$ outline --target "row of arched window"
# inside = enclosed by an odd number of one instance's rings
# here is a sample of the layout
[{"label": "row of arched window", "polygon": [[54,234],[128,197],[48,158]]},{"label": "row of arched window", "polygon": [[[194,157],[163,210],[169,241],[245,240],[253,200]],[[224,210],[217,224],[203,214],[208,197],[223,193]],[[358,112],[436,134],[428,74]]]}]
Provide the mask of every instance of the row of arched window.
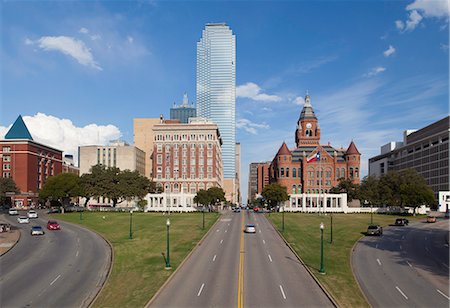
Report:
[{"label": "row of arched window", "polygon": [[301,177],[301,168],[292,168],[291,170],[290,169],[289,167],[283,168],[277,168],[278,179],[279,178],[284,177],[282,178],[287,178],[291,177],[290,172],[292,170],[292,176],[294,178]]}]

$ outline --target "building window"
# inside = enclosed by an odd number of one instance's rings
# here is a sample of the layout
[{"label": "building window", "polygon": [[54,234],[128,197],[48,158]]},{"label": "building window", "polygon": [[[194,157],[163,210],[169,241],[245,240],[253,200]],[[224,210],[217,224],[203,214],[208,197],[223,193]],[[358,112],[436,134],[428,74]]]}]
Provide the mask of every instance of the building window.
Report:
[{"label": "building window", "polygon": [[359,169],[357,168],[355,168],[355,177],[358,178],[359,178]]},{"label": "building window", "polygon": [[117,154],[116,156],[117,152],[117,150],[115,147],[113,150],[113,167],[116,167],[116,158]]},{"label": "building window", "polygon": [[285,173],[284,172],[284,168],[280,168],[280,177],[284,177]]},{"label": "building window", "polygon": [[11,173],[9,172],[3,172],[3,177],[6,178],[10,178],[11,177]]},{"label": "building window", "polygon": [[292,188],[292,193],[295,194],[296,192],[296,185],[293,185]]},{"label": "building window", "polygon": [[6,170],[11,170],[11,168],[10,164],[3,164],[3,169]]},{"label": "building window", "polygon": [[354,175],[354,170],[351,166],[350,168],[350,178],[352,179]]},{"label": "building window", "polygon": [[289,168],[286,168],[286,177],[289,177]]},{"label": "building window", "polygon": [[2,148],[3,152],[10,152],[11,151],[11,147],[7,146],[8,147],[4,147]]},{"label": "building window", "polygon": [[157,153],[161,153],[162,151],[162,145],[161,144],[157,144]]},{"label": "building window", "polygon": [[298,169],[294,168],[292,170],[292,174],[293,178],[296,178],[296,170]]},{"label": "building window", "polygon": [[157,156],[157,164],[162,164],[162,156],[163,155],[159,154]]},{"label": "building window", "polygon": [[338,168],[336,168],[336,179],[339,179],[340,177],[340,169]]}]

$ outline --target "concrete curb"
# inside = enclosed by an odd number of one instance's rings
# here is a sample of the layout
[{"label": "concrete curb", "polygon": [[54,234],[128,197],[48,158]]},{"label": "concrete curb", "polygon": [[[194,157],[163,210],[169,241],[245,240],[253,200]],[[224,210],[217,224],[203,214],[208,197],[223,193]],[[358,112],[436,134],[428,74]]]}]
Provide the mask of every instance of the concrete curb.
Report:
[{"label": "concrete curb", "polygon": [[7,253],[12,250],[19,241],[21,237],[21,233],[19,229],[16,229],[16,230],[19,234],[19,235],[13,245],[9,247],[6,251],[0,254],[0,257],[5,255]]},{"label": "concrete curb", "polygon": [[168,278],[164,283],[148,302],[145,306],[147,308],[153,303],[163,290],[173,278],[180,268],[182,268],[185,263],[191,256],[196,249],[201,245],[204,240],[214,228],[215,226],[219,221],[222,214],[220,214],[216,221],[205,234],[196,245],[189,253],[180,264],[176,269]]},{"label": "concrete curb", "polygon": [[338,303],[336,301],[332,296],[320,282],[315,276],[290,244],[284,237],[272,221],[266,218],[271,224],[272,225],[274,229],[282,239],[288,247],[294,254],[310,275],[325,294],[331,302],[335,307],[339,307]]},{"label": "concrete curb", "polygon": [[[88,302],[87,306],[85,307],[92,307],[92,306],[105,286],[107,281],[111,274],[113,266],[114,260],[114,252],[113,247],[109,240],[106,239],[103,235],[96,231],[91,229],[86,226],[79,224],[74,223],[64,220],[63,219],[64,222],[83,229],[87,230],[96,234],[102,238],[108,245],[110,249],[110,257],[107,275],[106,276],[103,282],[98,291],[93,297],[92,299],[87,298]],[[83,303],[85,302],[84,300]]]},{"label": "concrete curb", "polygon": [[353,276],[360,291],[367,304],[371,307],[370,303],[366,295],[363,291],[359,282],[354,272],[353,263],[353,258],[352,256],[356,246],[359,242],[360,240],[364,238],[364,235],[363,235],[355,242],[350,251],[350,266],[352,273]]}]

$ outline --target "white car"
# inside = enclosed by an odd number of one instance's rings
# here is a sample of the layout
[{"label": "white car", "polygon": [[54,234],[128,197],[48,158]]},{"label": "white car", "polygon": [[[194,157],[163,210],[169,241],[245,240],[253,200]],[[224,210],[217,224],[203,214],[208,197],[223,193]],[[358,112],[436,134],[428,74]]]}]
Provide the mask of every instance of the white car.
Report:
[{"label": "white car", "polygon": [[25,216],[19,216],[17,219],[18,223],[20,224],[29,223],[29,218]]},{"label": "white car", "polygon": [[8,212],[10,216],[11,215],[18,215],[18,213],[17,209],[13,208],[10,208]]},{"label": "white car", "polygon": [[38,215],[36,211],[32,210],[31,210],[27,213],[27,217],[31,219],[32,218],[38,218]]},{"label": "white car", "polygon": [[244,232],[247,233],[256,233],[256,230],[255,225],[251,224],[247,224],[245,227]]},{"label": "white car", "polygon": [[31,230],[31,233],[32,237],[34,235],[44,235],[45,233],[42,227],[40,226],[33,226]]}]

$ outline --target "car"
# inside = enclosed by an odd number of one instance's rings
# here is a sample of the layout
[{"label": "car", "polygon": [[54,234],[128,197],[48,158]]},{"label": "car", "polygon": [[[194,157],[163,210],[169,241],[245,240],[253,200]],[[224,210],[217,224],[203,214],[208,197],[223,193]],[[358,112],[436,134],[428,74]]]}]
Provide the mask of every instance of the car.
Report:
[{"label": "car", "polygon": [[238,213],[242,212],[240,211],[242,210],[238,207],[237,207],[233,209],[233,212]]},{"label": "car", "polygon": [[428,216],[427,219],[427,223],[435,223],[436,221],[436,217],[432,216]]},{"label": "car", "polygon": [[30,212],[29,210],[27,214],[28,218],[32,219],[30,218],[38,218],[38,215],[36,211],[32,210],[30,210]]},{"label": "car", "polygon": [[49,214],[56,213],[61,213],[61,211],[59,207],[50,207],[52,208],[48,209],[47,213]]},{"label": "car", "polygon": [[18,223],[20,224],[29,223],[29,218],[25,216],[19,216],[17,219]]},{"label": "car", "polygon": [[49,220],[47,224],[47,229],[52,230],[60,230],[60,226],[58,222],[53,220]]},{"label": "car", "polygon": [[408,219],[402,218],[397,218],[394,224],[397,226],[404,226],[409,224],[409,223]]},{"label": "car", "polygon": [[10,216],[11,214],[11,216],[14,215],[18,215],[18,210],[14,208],[10,208],[8,212]]},{"label": "car", "polygon": [[32,237],[34,235],[44,235],[45,233],[42,227],[40,226],[33,226],[31,229],[31,233]]},{"label": "car", "polygon": [[381,236],[383,233],[383,228],[381,226],[377,225],[369,225],[367,229],[366,235],[374,235]]},{"label": "car", "polygon": [[245,227],[244,232],[247,233],[256,233],[256,229],[254,224],[247,224]]}]

